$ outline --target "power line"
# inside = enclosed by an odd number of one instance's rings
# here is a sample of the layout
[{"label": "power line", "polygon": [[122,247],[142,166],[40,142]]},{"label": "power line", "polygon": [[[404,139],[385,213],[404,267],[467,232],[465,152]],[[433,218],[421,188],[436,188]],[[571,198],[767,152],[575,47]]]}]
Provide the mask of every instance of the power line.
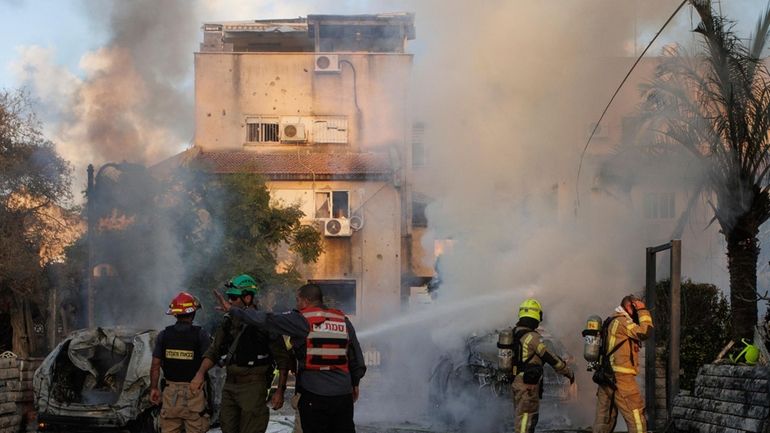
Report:
[{"label": "power line", "polygon": [[607,104],[598,120],[594,126],[581,154],[576,180],[576,192],[575,215],[577,215],[577,212],[580,205],[579,186],[579,182],[584,158],[591,141],[599,127],[600,124],[612,103],[633,71],[649,49],[663,31],[678,13],[681,9],[689,0],[683,0],[681,3],[654,36],[636,60],[617,88]]}]

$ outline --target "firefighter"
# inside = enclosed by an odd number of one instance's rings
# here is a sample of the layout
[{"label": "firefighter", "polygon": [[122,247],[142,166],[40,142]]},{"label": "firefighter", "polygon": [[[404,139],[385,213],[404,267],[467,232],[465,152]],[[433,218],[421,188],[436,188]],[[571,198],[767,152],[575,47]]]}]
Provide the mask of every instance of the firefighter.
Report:
[{"label": "firefighter", "polygon": [[298,359],[297,388],[299,395],[298,408],[300,415],[302,431],[306,433],[356,433],[353,420],[354,410],[353,406],[359,395],[359,384],[366,371],[363,354],[352,324],[342,311],[329,308],[324,305],[321,288],[314,284],[305,284],[297,290],[297,309],[279,314],[274,314],[240,308],[218,295],[220,304],[225,311],[252,324],[289,336]]},{"label": "firefighter", "polygon": [[539,417],[539,405],[542,394],[543,364],[547,363],[551,365],[557,373],[561,374],[569,379],[570,384],[574,383],[574,373],[560,357],[548,350],[537,329],[543,318],[542,306],[537,300],[529,298],[520,304],[518,316],[519,319],[514,330],[514,366],[513,395],[515,415],[515,433],[534,433]]},{"label": "firefighter", "polygon": [[596,414],[592,433],[608,433],[614,430],[619,410],[626,422],[629,433],[642,433],[647,432],[644,401],[635,379],[639,371],[639,358],[638,354],[642,341],[648,337],[653,325],[652,318],[644,303],[635,297],[630,295],[623,298],[613,314],[603,324],[603,352],[607,358],[606,366],[611,369],[609,376],[615,380],[598,386]]},{"label": "firefighter", "polygon": [[[221,400],[220,417],[223,433],[262,433],[266,431],[269,419],[269,411],[266,404],[269,389],[273,379],[274,366],[279,370],[278,388],[271,399],[271,406],[275,411],[283,406],[288,370],[290,366],[290,358],[282,337],[247,324],[243,320],[226,314],[216,331],[212,345],[205,354],[201,366],[190,385],[191,389],[200,389],[204,381],[205,373],[216,364],[226,367],[226,378]],[[233,278],[226,284],[226,295],[233,304],[242,308],[256,311],[255,297],[259,290],[253,278],[244,274]]]},{"label": "firefighter", "polygon": [[[185,292],[181,292],[171,302],[166,314],[176,316],[176,323],[164,329],[158,334],[153,352],[150,378],[151,382],[150,399],[154,405],[162,404],[160,415],[160,428],[162,433],[176,433],[183,430],[188,433],[200,433],[207,432],[209,428],[209,416],[207,412],[205,395],[201,392],[191,392],[189,385],[201,365],[203,354],[210,346],[210,335],[200,327],[193,325],[195,313],[201,306],[197,298]],[[162,394],[158,387],[160,372],[162,368],[165,380],[165,387]]]}]

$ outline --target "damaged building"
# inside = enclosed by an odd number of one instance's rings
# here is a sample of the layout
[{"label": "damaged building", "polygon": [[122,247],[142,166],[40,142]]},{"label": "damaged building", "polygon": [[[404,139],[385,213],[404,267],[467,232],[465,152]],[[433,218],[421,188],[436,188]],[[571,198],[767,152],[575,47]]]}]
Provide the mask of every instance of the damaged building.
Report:
[{"label": "damaged building", "polygon": [[369,15],[310,15],[306,18],[204,23],[200,51],[195,54],[195,146],[171,160],[198,165],[215,174],[254,173],[264,176],[274,204],[280,206],[298,205],[305,215],[302,223],[315,226],[323,236],[324,252],[316,263],[303,265],[284,253],[282,266],[296,266],[304,279],[319,284],[336,305],[360,322],[374,322],[402,308],[408,300],[411,285],[424,284],[432,275],[432,267],[415,272],[412,264],[413,226],[424,226],[424,206],[417,205],[417,222],[413,217],[413,124],[408,102],[409,85],[413,56],[406,52],[407,43],[415,38],[414,15],[407,13]]}]

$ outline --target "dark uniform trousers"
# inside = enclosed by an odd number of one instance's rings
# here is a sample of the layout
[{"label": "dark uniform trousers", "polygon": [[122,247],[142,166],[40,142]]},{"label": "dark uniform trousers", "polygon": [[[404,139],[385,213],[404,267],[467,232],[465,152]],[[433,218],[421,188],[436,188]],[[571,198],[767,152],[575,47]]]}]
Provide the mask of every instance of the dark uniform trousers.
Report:
[{"label": "dark uniform trousers", "polygon": [[309,392],[303,389],[298,404],[303,433],[355,433],[355,428],[353,420],[354,405],[352,394],[337,396],[323,396]]}]

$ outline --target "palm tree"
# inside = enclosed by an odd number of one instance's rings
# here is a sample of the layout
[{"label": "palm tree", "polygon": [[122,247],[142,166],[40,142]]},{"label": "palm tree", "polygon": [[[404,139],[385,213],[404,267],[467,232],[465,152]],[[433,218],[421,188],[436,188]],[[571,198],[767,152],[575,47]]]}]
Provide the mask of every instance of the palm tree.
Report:
[{"label": "palm tree", "polygon": [[770,216],[770,74],[761,56],[766,47],[770,25],[770,7],[763,13],[749,42],[742,42],[733,31],[733,23],[714,12],[709,0],[690,0],[702,21],[695,30],[703,40],[700,49],[693,55],[682,54],[678,48],[668,49],[656,71],[654,79],[644,87],[645,107],[651,121],[665,124],[658,128],[667,141],[683,146],[703,163],[706,171],[709,202],[726,241],[730,286],[730,299],[734,337],[752,337],[757,320],[757,261],[760,249],[758,235],[760,227]]}]

